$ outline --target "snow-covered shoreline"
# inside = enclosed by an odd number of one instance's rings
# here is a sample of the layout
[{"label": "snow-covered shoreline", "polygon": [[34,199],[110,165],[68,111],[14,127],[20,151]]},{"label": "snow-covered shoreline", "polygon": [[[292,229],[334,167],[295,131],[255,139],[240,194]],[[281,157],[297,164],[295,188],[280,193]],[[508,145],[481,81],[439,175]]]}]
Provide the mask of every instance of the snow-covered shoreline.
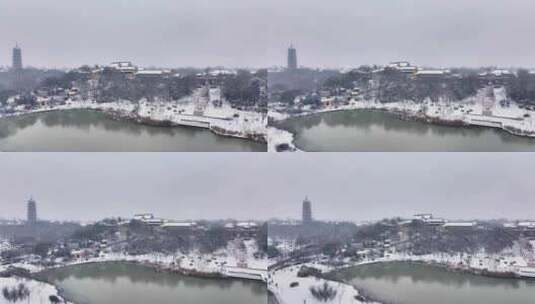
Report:
[{"label": "snow-covered shoreline", "polygon": [[[369,301],[362,296],[357,288],[347,283],[332,281],[312,276],[304,277],[298,277],[297,273],[301,265],[295,265],[288,267],[270,271],[268,283],[268,288],[280,304],[307,303],[307,304],[338,303],[359,304],[363,303],[376,304],[381,304],[377,302]],[[336,295],[330,301],[321,301],[312,296],[309,288],[322,286],[324,284],[336,290]]]},{"label": "snow-covered shoreline", "polygon": [[296,152],[300,151],[294,144],[294,134],[286,130],[279,129],[270,125],[267,129],[268,148],[268,152],[278,152],[278,148],[285,145],[287,147],[286,151],[291,152]]},{"label": "snow-covered shoreline", "polygon": [[206,106],[200,116],[194,103],[190,101],[158,102],[138,101],[140,102],[120,101],[100,103],[91,100],[75,101],[69,100],[63,105],[48,105],[28,110],[21,109],[13,113],[5,114],[0,114],[0,119],[25,115],[64,110],[91,110],[100,111],[110,115],[115,118],[129,120],[139,123],[150,125],[169,126],[183,126],[207,129],[216,134],[222,136],[238,138],[260,142],[267,142],[266,128],[267,122],[267,115],[257,112],[234,109],[228,104],[224,104],[220,107]]},{"label": "snow-covered shoreline", "polygon": [[[72,302],[68,301],[61,295],[61,291],[55,286],[51,284],[37,280],[12,276],[13,277],[0,277],[0,287],[15,288],[20,284],[24,284],[30,292],[28,299],[27,299],[13,303],[50,303],[50,297],[57,297],[63,303],[69,304],[73,304]],[[9,302],[2,296],[0,296],[0,304],[5,304],[12,303],[14,302]]]},{"label": "snow-covered shoreline", "polygon": [[239,245],[233,242],[229,243],[226,247],[210,254],[202,253],[195,251],[188,253],[177,252],[174,254],[169,254],[155,253],[139,255],[131,255],[123,252],[101,254],[99,257],[91,257],[81,258],[65,262],[59,262],[53,266],[40,266],[27,262],[23,262],[11,264],[11,266],[25,269],[32,273],[37,273],[46,270],[63,267],[93,263],[106,262],[131,262],[155,266],[161,270],[165,270],[181,272],[185,274],[193,274],[197,273],[203,275],[213,274],[227,277],[231,277],[236,274],[236,270],[249,270],[253,273],[257,272],[263,274],[258,280],[264,280],[267,275],[267,258],[255,258],[256,246],[253,241],[244,241],[245,249],[239,249]]},{"label": "snow-covered shoreline", "polygon": [[[344,296],[351,295],[345,303],[363,303],[355,298],[364,292],[357,287],[348,283],[335,281],[311,276],[303,278],[297,276],[297,271],[303,266],[312,267],[320,270],[324,273],[332,273],[360,266],[381,263],[392,263],[396,262],[419,263],[434,267],[442,268],[446,271],[453,271],[506,279],[521,279],[521,269],[530,269],[535,271],[534,267],[529,266],[526,258],[511,253],[514,248],[502,254],[489,254],[482,251],[474,254],[451,254],[439,253],[424,255],[413,255],[402,253],[398,253],[379,258],[362,260],[357,262],[346,261],[340,266],[330,266],[320,262],[310,262],[288,266],[270,271],[269,276],[268,287],[273,294],[280,300],[281,304],[302,302],[306,299],[306,303],[325,303],[317,301],[310,295],[309,288],[313,286],[317,286],[326,282],[334,288]],[[326,303],[340,303],[338,294],[336,299]],[[298,286],[290,287],[291,282],[298,282]],[[372,302],[373,299],[366,299]]]},{"label": "snow-covered shoreline", "polygon": [[[258,247],[253,240],[243,241],[245,248],[241,247],[240,242],[231,242],[224,248],[216,251],[210,254],[204,254],[196,251],[185,254],[180,252],[173,254],[167,254],[155,253],[140,255],[131,255],[124,253],[108,253],[95,257],[81,258],[65,262],[59,262],[53,266],[41,266],[26,262],[15,263],[7,266],[0,266],[0,272],[8,270],[9,266],[25,269],[30,273],[30,277],[37,280],[24,279],[24,280],[39,282],[43,288],[49,288],[48,285],[55,287],[55,296],[61,296],[61,291],[48,282],[40,282],[39,274],[42,272],[67,267],[98,263],[133,263],[149,267],[158,271],[172,272],[190,276],[221,279],[246,280],[253,280],[263,282],[267,281],[267,259],[254,257]],[[46,298],[51,294],[47,294]]]},{"label": "snow-covered shoreline", "polygon": [[[276,122],[282,122],[288,119],[321,114],[330,112],[359,110],[380,111],[396,114],[408,119],[413,119],[428,123],[463,127],[474,126],[496,128],[517,136],[535,138],[535,111],[522,108],[514,102],[508,102],[508,106],[501,106],[506,99],[504,88],[494,89],[494,99],[490,101],[484,96],[485,92],[480,92],[475,96],[457,102],[446,100],[435,102],[429,100],[419,103],[410,100],[387,103],[383,103],[373,100],[365,100],[361,101],[351,100],[347,105],[329,106],[314,110],[309,110],[296,114],[291,114],[282,112],[270,111],[269,118]],[[295,147],[294,139],[295,135],[289,131],[270,126],[268,132],[271,151],[276,151],[277,145],[283,144],[289,147]]]}]

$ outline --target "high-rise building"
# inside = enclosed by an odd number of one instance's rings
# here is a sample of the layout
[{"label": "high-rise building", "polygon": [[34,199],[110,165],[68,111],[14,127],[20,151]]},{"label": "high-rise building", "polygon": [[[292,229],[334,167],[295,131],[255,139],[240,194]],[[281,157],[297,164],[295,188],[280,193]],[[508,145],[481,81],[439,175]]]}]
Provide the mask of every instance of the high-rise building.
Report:
[{"label": "high-rise building", "polygon": [[22,55],[21,48],[17,45],[13,48],[12,59],[12,68],[15,70],[21,70],[23,66],[22,65]]},{"label": "high-rise building", "polygon": [[34,199],[32,198],[29,199],[27,203],[27,223],[30,224],[35,224],[37,221],[37,216],[36,203]]},{"label": "high-rise building", "polygon": [[306,197],[305,198],[302,205],[302,220],[304,224],[312,222],[312,215],[311,204],[310,200]]},{"label": "high-rise building", "polygon": [[288,47],[287,67],[288,69],[293,70],[297,69],[297,54],[296,49],[292,46],[294,45],[290,45],[289,49]]}]

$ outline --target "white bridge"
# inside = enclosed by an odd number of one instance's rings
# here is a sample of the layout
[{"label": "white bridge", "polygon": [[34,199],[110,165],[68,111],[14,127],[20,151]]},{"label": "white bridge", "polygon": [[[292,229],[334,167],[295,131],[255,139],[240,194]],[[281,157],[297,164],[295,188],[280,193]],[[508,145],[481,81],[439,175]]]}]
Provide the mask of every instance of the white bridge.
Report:
[{"label": "white bridge", "polygon": [[267,282],[267,277],[268,271],[265,269],[251,268],[247,268],[228,266],[223,269],[223,274],[228,277],[247,279],[261,281]]}]

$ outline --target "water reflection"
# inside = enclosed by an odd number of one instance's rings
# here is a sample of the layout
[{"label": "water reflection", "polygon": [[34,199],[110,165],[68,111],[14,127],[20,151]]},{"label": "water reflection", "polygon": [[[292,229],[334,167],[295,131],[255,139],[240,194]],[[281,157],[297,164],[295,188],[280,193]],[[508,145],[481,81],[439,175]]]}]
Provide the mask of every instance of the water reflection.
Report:
[{"label": "water reflection", "polygon": [[[264,283],[240,280],[201,278],[191,277],[173,273],[161,272],[140,265],[120,263],[101,263],[68,267],[46,271],[39,274],[42,278],[54,283],[65,289],[66,294],[86,303],[97,303],[104,298],[107,289],[121,297],[128,298],[129,293],[141,292],[148,297],[157,298],[165,303],[176,301],[176,294],[186,294],[200,301],[190,303],[219,303],[218,299],[220,294],[222,303],[256,303],[264,303],[268,294]],[[128,303],[143,303],[144,299],[131,299]],[[101,294],[93,294],[94,290],[100,290]]]},{"label": "water reflection", "polygon": [[412,283],[428,282],[433,283],[438,283],[450,286],[460,287],[465,286],[475,286],[492,287],[498,285],[510,288],[518,288],[528,286],[535,288],[535,282],[531,281],[495,278],[486,277],[472,274],[448,271],[443,269],[416,264],[400,263],[389,263],[381,265],[366,265],[346,270],[340,273],[341,277],[346,280],[370,278],[385,280],[395,284],[401,279],[409,278]]},{"label": "water reflection", "polygon": [[[494,278],[449,271],[439,268],[420,264],[398,263],[385,263],[381,264],[374,264],[355,267],[331,274],[336,278],[352,283],[378,299],[403,303],[429,303],[431,297],[441,298],[434,301],[436,303],[523,303],[527,299],[535,297],[535,281]],[[482,302],[481,299],[487,299]]]},{"label": "water reflection", "polygon": [[101,112],[82,110],[69,110],[40,113],[0,119],[0,150],[16,151],[20,150],[41,151],[122,151],[126,150],[139,151],[267,151],[267,145],[240,139],[218,136],[207,130],[187,127],[165,127],[149,126],[122,120],[115,120]]},{"label": "water reflection", "polygon": [[403,120],[391,113],[376,111],[356,110],[325,113],[303,117],[293,118],[281,123],[279,126],[296,134],[296,143],[298,147],[308,151],[535,151],[535,139],[516,136],[501,130],[478,127],[453,127],[430,124],[411,120]]}]

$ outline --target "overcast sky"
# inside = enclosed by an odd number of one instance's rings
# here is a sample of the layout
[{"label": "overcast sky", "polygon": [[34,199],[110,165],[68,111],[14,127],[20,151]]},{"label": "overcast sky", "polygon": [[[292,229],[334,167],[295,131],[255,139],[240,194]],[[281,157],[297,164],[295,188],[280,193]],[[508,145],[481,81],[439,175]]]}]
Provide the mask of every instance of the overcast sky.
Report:
[{"label": "overcast sky", "polygon": [[263,6],[264,0],[150,0],[1,0],[0,5],[0,43],[3,47],[1,64],[10,64],[11,48],[17,40],[22,45],[24,64],[38,66],[49,66],[64,67],[98,63],[104,64],[119,60],[130,60],[145,66],[198,66],[203,67],[216,65],[235,66],[256,66],[265,64],[266,39],[266,20]]},{"label": "overcast sky", "polygon": [[336,0],[332,1],[316,0],[148,0],[1,0],[0,5],[0,64],[10,64],[11,48],[17,40],[22,46],[25,65],[65,67],[97,63],[108,63],[115,60],[131,60],[142,65],[171,66],[268,66],[285,64],[287,47],[292,41],[298,49],[299,64],[309,66],[324,66],[339,67],[386,63],[392,60],[406,59],[420,65],[447,66],[473,66],[490,65],[535,67],[535,41],[532,37],[532,30],[535,26],[535,2],[531,0]]},{"label": "overcast sky", "polygon": [[312,200],[314,218],[362,221],[395,216],[410,216],[416,213],[427,212],[453,219],[492,218],[535,218],[535,154],[523,153],[338,153],[282,154],[254,153],[152,153],[145,154],[127,153],[2,153],[0,157],[0,215],[8,218],[25,216],[25,201],[33,194],[37,202],[39,217],[45,219],[75,219],[88,220],[111,216],[131,216],[135,213],[150,212],[167,218],[184,219],[198,219],[235,218],[239,219],[300,218],[302,200],[306,194]]},{"label": "overcast sky", "polygon": [[[535,28],[535,19],[533,15],[535,8],[535,1],[529,0],[372,0],[336,0],[332,1],[312,0],[269,0],[272,5],[285,8],[278,10],[276,26],[270,27],[270,47],[291,40],[297,48],[300,64],[308,66],[351,66],[374,63],[383,64],[393,60],[409,60],[419,65],[448,66],[479,66],[484,65],[523,66],[535,66],[535,40],[530,38],[531,29]],[[275,50],[270,48],[269,58],[274,58]]]}]

